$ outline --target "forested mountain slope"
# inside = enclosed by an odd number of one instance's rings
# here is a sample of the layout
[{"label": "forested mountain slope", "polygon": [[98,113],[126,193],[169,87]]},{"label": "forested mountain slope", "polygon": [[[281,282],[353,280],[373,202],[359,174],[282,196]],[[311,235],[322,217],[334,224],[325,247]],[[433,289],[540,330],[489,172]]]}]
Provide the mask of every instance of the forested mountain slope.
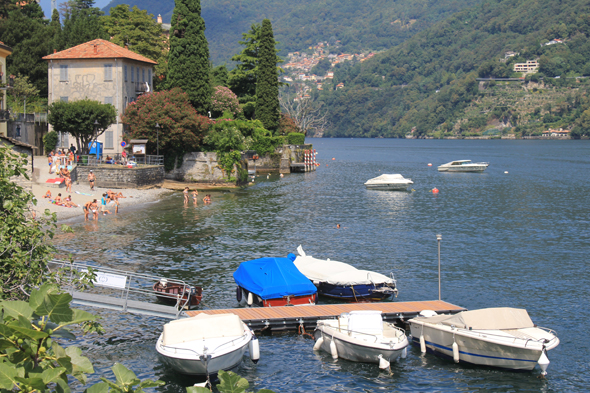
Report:
[{"label": "forested mountain slope", "polygon": [[[588,2],[580,0],[492,0],[460,12],[415,35],[402,44],[362,63],[341,67],[336,71],[332,89],[325,88],[320,98],[325,101],[332,127],[323,136],[403,136],[412,131],[419,135],[441,128],[450,129],[471,103],[481,97],[476,76],[512,77],[511,62],[538,59],[545,77],[564,76],[559,81],[566,83],[565,76],[590,74],[590,11]],[[500,63],[506,50],[521,53],[506,63]],[[564,44],[542,45],[555,37],[564,40]],[[344,89],[333,88],[340,82],[344,83]],[[584,108],[571,108],[579,111]]]},{"label": "forested mountain slope", "polygon": [[[247,32],[253,23],[260,23],[265,17],[271,20],[275,37],[280,43],[281,55],[294,51],[301,51],[320,41],[340,41],[342,52],[357,53],[368,50],[375,51],[391,48],[430,26],[467,7],[480,3],[481,0],[376,0],[369,1],[345,0],[301,0],[297,1],[285,0],[201,0],[202,14],[206,24],[206,34],[209,44],[210,55],[214,64],[219,64],[229,60],[233,54],[238,53],[241,49],[238,43],[242,38],[241,34]],[[106,11],[119,4],[135,5],[155,15],[161,14],[165,23],[169,23],[174,7],[174,0],[114,0],[102,10]]]}]

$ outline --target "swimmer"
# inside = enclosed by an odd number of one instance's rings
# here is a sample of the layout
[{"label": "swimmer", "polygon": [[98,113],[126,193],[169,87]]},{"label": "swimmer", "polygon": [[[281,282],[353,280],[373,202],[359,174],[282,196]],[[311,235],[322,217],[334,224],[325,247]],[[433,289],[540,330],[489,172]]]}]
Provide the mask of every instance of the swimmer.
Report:
[{"label": "swimmer", "polygon": [[185,188],[183,191],[184,199],[184,203],[185,205],[188,204],[189,199],[188,192],[189,194],[189,189],[190,188],[186,187]]},{"label": "swimmer", "polygon": [[198,191],[195,189],[192,194],[194,203],[194,205],[198,205],[197,204]]},{"label": "swimmer", "polygon": [[92,201],[89,201],[85,203],[83,207],[85,221],[88,221],[89,211],[90,213],[90,207],[92,203]]},{"label": "swimmer", "polygon": [[94,199],[90,205],[89,207],[93,214],[93,219],[97,221],[98,219],[98,204],[97,199]]}]

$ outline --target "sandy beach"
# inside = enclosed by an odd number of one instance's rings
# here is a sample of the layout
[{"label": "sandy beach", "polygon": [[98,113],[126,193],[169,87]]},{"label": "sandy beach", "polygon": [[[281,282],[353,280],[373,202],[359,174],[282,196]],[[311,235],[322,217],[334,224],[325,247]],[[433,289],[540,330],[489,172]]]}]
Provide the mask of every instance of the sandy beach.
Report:
[{"label": "sandy beach", "polygon": [[[109,189],[105,188],[95,187],[95,191],[91,191],[88,185],[84,184],[77,185],[73,184],[71,193],[65,191],[65,188],[50,188],[46,185],[42,184],[33,184],[33,193],[37,200],[36,213],[41,215],[47,208],[51,212],[57,214],[58,222],[72,219],[79,216],[83,221],[84,217],[82,206],[87,202],[96,199],[100,203],[101,196]],[[119,198],[119,212],[123,211],[131,206],[135,207],[145,203],[156,201],[175,191],[164,188],[156,188],[142,189],[128,188],[126,189],[112,189],[113,192],[117,193],[121,192],[125,198]],[[51,192],[53,198],[60,192],[62,199],[70,195],[73,203],[80,206],[70,208],[53,204],[49,199],[43,197],[49,189]],[[107,208],[111,213],[115,213],[114,205]],[[75,193],[77,191],[84,194]]]}]

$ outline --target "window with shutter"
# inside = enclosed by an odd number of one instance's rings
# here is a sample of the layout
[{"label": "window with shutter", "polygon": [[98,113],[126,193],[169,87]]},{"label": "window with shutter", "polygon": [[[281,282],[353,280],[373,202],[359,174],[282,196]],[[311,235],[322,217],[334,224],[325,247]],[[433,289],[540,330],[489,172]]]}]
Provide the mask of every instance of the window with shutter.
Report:
[{"label": "window with shutter", "polygon": [[128,80],[128,76],[127,65],[124,65],[124,79],[126,83]]},{"label": "window with shutter", "polygon": [[112,64],[105,64],[104,67],[104,80],[107,81],[112,81]]},{"label": "window with shutter", "polygon": [[134,82],[134,68],[135,67],[131,66],[131,82]]},{"label": "window with shutter", "polygon": [[105,147],[106,149],[110,149],[114,148],[113,143],[113,131],[105,131]]},{"label": "window with shutter", "polygon": [[60,65],[60,81],[68,81],[68,65]]}]

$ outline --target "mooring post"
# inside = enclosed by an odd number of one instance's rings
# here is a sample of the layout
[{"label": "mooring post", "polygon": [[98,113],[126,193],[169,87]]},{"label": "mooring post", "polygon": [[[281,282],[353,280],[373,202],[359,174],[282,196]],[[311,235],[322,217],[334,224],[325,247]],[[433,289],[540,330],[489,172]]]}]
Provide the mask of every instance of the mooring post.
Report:
[{"label": "mooring post", "polygon": [[441,298],[441,271],[440,252],[440,248],[442,237],[441,233],[436,235],[438,246],[438,282],[439,300],[443,300]]}]

